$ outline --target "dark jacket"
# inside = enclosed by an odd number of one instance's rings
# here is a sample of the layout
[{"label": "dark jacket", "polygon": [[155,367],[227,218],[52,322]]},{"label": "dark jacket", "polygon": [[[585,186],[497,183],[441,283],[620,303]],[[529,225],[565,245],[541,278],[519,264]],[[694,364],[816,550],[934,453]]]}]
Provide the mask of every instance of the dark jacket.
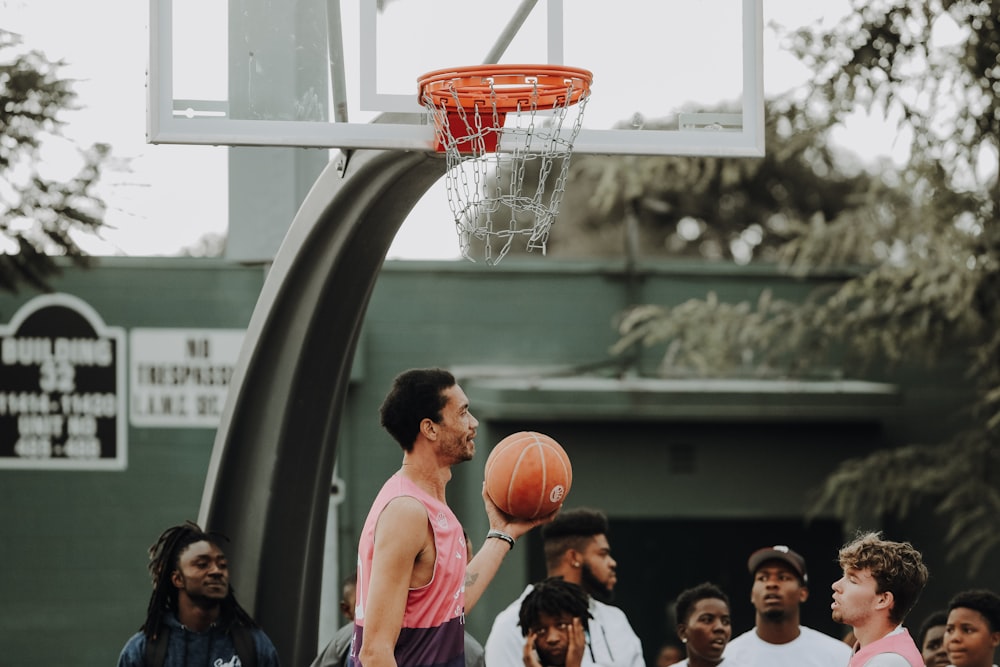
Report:
[{"label": "dark jacket", "polygon": [[[237,667],[241,665],[231,636],[227,631],[227,625],[223,623],[213,624],[205,633],[196,633],[182,626],[173,612],[165,614],[165,622],[170,628],[164,667]],[[146,640],[144,633],[140,631],[129,639],[121,651],[118,662],[118,667],[145,667]],[[275,646],[261,629],[251,629],[257,656],[258,667],[279,667],[279,662]]]}]

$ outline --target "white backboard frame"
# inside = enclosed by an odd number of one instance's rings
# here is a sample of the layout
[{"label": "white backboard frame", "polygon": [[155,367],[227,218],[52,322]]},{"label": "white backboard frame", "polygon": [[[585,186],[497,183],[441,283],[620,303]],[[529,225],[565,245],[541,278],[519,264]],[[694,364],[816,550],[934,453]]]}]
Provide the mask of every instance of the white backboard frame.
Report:
[{"label": "white backboard frame", "polygon": [[[416,81],[412,97],[379,94],[374,88],[375,74],[366,70],[375,55],[362,53],[362,99],[375,101],[381,108],[394,111],[409,107],[416,112],[406,118],[413,123],[379,122],[375,123],[237,119],[228,117],[226,101],[175,99],[173,90],[174,68],[173,37],[174,0],[150,0],[150,56],[147,87],[147,142],[155,144],[172,144],[370,149],[434,150],[433,130],[417,104]],[[733,0],[740,3],[742,15],[742,124],[722,125],[706,117],[704,124],[687,113],[681,129],[672,131],[581,129],[574,148],[575,153],[608,154],[756,157],[764,156],[763,77],[763,0]],[[561,62],[561,22],[564,0],[545,0],[549,32],[548,55],[550,62]],[[374,31],[375,0],[359,0],[362,31]],[[366,38],[362,50],[373,48],[376,38],[373,32]],[[598,80],[593,95],[601,94]],[[567,63],[579,67],[587,64]]]}]

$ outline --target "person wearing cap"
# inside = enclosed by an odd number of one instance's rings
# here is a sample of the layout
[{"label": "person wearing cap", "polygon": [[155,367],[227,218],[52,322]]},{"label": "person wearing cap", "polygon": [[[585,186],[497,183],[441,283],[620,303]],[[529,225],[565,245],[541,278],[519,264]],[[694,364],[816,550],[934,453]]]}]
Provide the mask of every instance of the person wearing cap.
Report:
[{"label": "person wearing cap", "polygon": [[748,569],[753,577],[750,600],[755,609],[755,627],[733,639],[724,651],[727,662],[745,667],[844,667],[850,659],[851,649],[843,642],[818,631],[800,624],[800,606],[809,598],[808,577],[804,558],[787,546],[777,545],[756,550],[748,559]]}]

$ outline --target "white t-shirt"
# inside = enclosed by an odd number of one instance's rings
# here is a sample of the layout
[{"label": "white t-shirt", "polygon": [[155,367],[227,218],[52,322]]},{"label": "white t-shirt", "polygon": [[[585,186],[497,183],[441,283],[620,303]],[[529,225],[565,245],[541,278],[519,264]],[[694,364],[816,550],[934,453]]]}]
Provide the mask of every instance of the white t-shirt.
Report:
[{"label": "white t-shirt", "polygon": [[[630,625],[626,616],[619,608],[599,602],[591,598],[589,610],[593,618],[589,620],[588,645],[582,662],[582,666],[619,667],[645,667],[641,642]],[[525,638],[519,625],[519,614],[521,602],[532,589],[530,584],[517,599],[497,615],[485,645],[485,665],[497,667],[516,667],[523,664],[523,650]]]},{"label": "white t-shirt", "polygon": [[851,657],[851,648],[845,643],[818,631],[804,626],[800,626],[800,634],[796,639],[784,644],[772,644],[761,639],[753,628],[730,641],[725,650],[724,655],[734,667],[847,667]]}]

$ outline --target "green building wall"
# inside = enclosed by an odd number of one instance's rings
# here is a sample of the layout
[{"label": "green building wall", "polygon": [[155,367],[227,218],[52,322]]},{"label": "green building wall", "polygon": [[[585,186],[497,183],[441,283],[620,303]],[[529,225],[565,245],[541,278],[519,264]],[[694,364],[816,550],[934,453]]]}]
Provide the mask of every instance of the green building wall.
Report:
[{"label": "green building wall", "polygon": [[[807,525],[802,518],[806,499],[838,462],[885,446],[938,437],[956,428],[966,392],[956,365],[883,372],[858,382],[654,381],[649,378],[658,360],[656,352],[640,351],[634,365],[610,356],[616,314],[633,303],[676,304],[714,290],[722,300],[756,299],[763,288],[795,300],[836,276],[794,281],[768,268],[659,263],[626,273],[618,264],[508,260],[494,268],[462,262],[387,262],[373,293],[357,355],[338,449],[329,536],[330,568],[323,587],[336,597],[339,579],[355,566],[357,537],[370,503],[384,479],[398,468],[402,452],[378,426],[378,406],[395,373],[410,367],[443,366],[456,372],[481,423],[476,460],[456,468],[448,498],[478,547],[487,528],[481,498],[482,468],[491,444],[513,430],[543,430],[562,442],[574,462],[574,485],[566,505],[601,507],[612,520],[612,545],[620,567],[619,602],[637,627],[649,658],[668,634],[666,604],[683,588],[712,578],[731,594],[736,630],[752,624],[746,557],[753,548],[786,541],[808,557],[814,582],[805,623],[836,633],[828,618],[828,585],[836,576],[835,549],[856,530],[824,516]],[[122,471],[0,469],[0,637],[4,665],[105,665],[113,663],[126,638],[142,624],[149,592],[145,550],[164,527],[197,516],[214,436],[213,428],[153,428],[128,425],[128,466]],[[266,269],[210,259],[101,259],[91,271],[67,267],[52,288],[88,303],[110,327],[137,328],[240,329],[248,324]],[[940,522],[920,513],[903,522],[874,517],[868,528],[886,527],[894,538],[912,539],[927,555],[933,578],[913,617],[943,604],[958,588],[999,584],[991,573],[970,580],[959,565],[946,561]],[[484,641],[494,614],[544,571],[537,536],[531,536],[513,550],[492,588],[467,618],[472,633]],[[38,294],[0,294],[0,325]],[[329,637],[340,621],[333,610],[325,618],[320,638]],[[240,563],[232,563],[238,596]]]},{"label": "green building wall", "polygon": [[[151,582],[145,570],[146,550],[164,528],[188,519],[196,520],[214,435],[211,428],[129,428],[127,433],[128,467],[123,471],[0,469],[0,664],[12,667],[35,665],[93,666],[114,664],[125,640],[143,623]],[[245,328],[264,278],[263,270],[208,260],[104,259],[92,271],[69,267],[50,283],[55,292],[76,296],[94,308],[108,326],[209,329]],[[0,322],[7,323],[14,312],[39,294],[26,289],[17,294],[0,294]]]}]

